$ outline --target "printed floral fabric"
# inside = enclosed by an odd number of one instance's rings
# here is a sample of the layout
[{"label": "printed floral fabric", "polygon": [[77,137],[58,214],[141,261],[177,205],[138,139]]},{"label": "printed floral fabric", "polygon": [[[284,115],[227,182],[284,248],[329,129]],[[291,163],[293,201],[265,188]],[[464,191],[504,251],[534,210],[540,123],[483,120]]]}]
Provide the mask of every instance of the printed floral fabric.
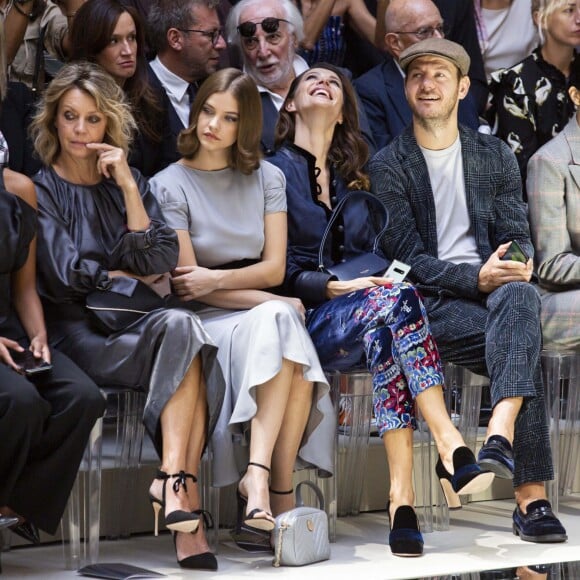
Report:
[{"label": "printed floral fabric", "polygon": [[491,74],[490,91],[492,95],[491,122],[497,121],[497,136],[508,143],[517,158],[525,190],[526,173],[528,160],[537,149],[552,138],[562,130],[573,113],[573,105],[567,93],[567,79],[561,71],[543,59],[540,46],[531,55],[519,63],[508,69],[502,69]]},{"label": "printed floral fabric", "polygon": [[413,402],[416,396],[430,387],[443,384],[442,367],[438,351],[430,331],[425,308],[414,286],[404,283],[369,288],[353,292],[328,301],[318,307],[307,311],[306,324],[317,350],[322,366],[327,370],[351,370],[366,364],[373,377],[373,402],[378,431],[381,436],[388,430],[403,428],[417,428]]}]

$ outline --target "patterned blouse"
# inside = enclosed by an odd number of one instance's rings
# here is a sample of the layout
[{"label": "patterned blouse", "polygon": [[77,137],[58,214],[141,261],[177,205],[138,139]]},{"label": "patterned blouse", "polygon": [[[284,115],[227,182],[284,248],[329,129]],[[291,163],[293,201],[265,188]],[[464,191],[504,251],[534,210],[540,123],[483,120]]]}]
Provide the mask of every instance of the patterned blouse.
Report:
[{"label": "patterned blouse", "polygon": [[526,184],[527,163],[532,154],[540,147],[551,139],[563,129],[574,112],[574,107],[567,93],[568,85],[567,79],[561,71],[543,59],[540,46],[531,55],[519,63],[508,69],[503,69],[492,73],[490,87],[492,101],[490,124],[497,120],[497,136],[506,141],[516,155],[522,176],[522,182]]}]

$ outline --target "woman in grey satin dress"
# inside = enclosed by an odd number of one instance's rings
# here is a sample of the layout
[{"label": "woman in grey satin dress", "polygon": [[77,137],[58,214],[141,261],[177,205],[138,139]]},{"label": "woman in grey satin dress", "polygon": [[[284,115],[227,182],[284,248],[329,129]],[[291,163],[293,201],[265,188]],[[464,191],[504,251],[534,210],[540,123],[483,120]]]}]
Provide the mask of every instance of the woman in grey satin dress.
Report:
[{"label": "woman in grey satin dress", "polygon": [[165,524],[173,531],[178,562],[182,567],[217,569],[217,563],[206,542],[203,530],[196,476],[205,442],[213,429],[223,398],[223,379],[216,360],[216,348],[195,314],[182,308],[154,310],[121,331],[106,335],[95,327],[85,306],[85,295],[96,290],[109,290],[130,296],[137,280],[150,283],[175,267],[179,248],[174,231],[167,227],[143,177],[127,165],[126,153],[135,124],[118,84],[97,66],[89,63],[75,63],[64,66],[47,89],[32,126],[35,148],[45,166],[35,177],[39,210],[39,260],[40,290],[45,306],[47,324],[54,344],[69,356],[100,385],[130,387],[148,391],[143,421],[161,457],[161,467],[149,490],[153,510],[165,509]]},{"label": "woman in grey satin dress", "polygon": [[[275,515],[294,507],[292,476],[297,458],[326,472],[333,471],[333,446],[336,421],[329,394],[329,386],[303,322],[304,309],[300,300],[274,295],[266,290],[281,283],[285,270],[286,242],[286,211],[285,178],[281,171],[260,158],[260,96],[253,80],[236,69],[222,69],[207,79],[200,89],[192,106],[190,126],[179,135],[178,146],[183,158],[156,175],[150,185],[159,200],[168,224],[176,229],[180,247],[178,267],[172,279],[175,293],[184,301],[198,300],[206,305],[199,313],[205,327],[219,347],[218,355],[227,383],[226,398],[214,437],[214,481],[223,486],[238,480],[238,522],[233,536],[239,546],[249,549],[269,548]],[[242,442],[249,439],[241,460]]]}]

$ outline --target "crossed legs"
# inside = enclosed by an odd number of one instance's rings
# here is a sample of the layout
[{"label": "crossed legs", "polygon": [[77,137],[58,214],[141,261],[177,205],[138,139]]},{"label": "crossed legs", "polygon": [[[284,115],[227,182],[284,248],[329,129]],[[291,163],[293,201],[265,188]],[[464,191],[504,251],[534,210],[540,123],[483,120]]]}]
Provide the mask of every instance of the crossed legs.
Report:
[{"label": "crossed legs", "polygon": [[[203,381],[200,356],[198,355],[193,360],[179,386],[162,411],[160,419],[163,444],[161,470],[171,475],[184,471],[197,477],[202,452],[205,442],[207,418],[207,406],[205,385]],[[172,486],[174,479],[166,481],[165,508],[166,515],[178,509],[188,513],[200,508],[200,499],[198,485],[188,478],[185,486],[180,486],[177,492],[173,491]],[[177,557],[180,561],[187,556],[209,551],[201,521],[197,533],[177,533],[176,544]],[[161,499],[164,480],[154,479],[149,492],[155,497]]]}]

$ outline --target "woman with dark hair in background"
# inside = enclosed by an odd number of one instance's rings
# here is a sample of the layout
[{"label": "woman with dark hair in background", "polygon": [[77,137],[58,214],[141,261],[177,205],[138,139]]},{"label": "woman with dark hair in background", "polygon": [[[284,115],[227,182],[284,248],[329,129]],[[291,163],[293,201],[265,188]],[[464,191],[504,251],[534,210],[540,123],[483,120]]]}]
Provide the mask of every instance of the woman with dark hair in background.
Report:
[{"label": "woman with dark hair in background", "polygon": [[111,75],[123,90],[131,107],[133,115],[137,122],[138,132],[129,154],[129,164],[139,169],[142,174],[149,177],[175,159],[175,152],[169,150],[170,140],[165,138],[168,128],[163,126],[163,106],[161,100],[149,83],[147,63],[145,52],[145,28],[143,19],[136,9],[117,0],[88,0],[77,12],[73,21],[71,32],[71,61],[84,60],[98,64]]}]

